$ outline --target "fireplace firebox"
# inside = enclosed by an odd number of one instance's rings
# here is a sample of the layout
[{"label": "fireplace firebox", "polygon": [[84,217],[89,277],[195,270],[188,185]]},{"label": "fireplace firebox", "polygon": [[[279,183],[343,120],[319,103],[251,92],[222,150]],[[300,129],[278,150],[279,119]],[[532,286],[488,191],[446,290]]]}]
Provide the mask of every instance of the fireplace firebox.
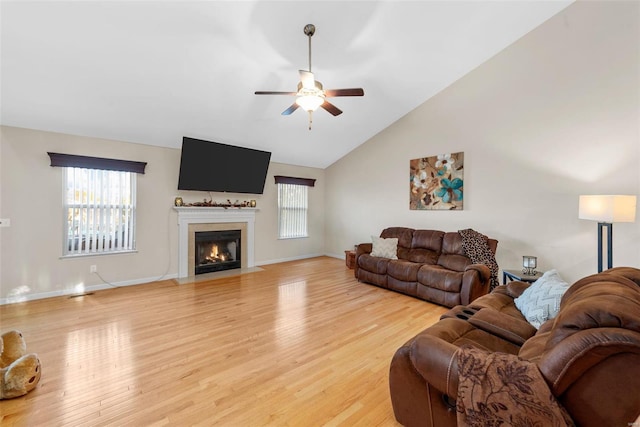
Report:
[{"label": "fireplace firebox", "polygon": [[241,230],[224,230],[222,231],[207,231],[195,233],[195,275],[201,274],[239,268],[241,268]]}]

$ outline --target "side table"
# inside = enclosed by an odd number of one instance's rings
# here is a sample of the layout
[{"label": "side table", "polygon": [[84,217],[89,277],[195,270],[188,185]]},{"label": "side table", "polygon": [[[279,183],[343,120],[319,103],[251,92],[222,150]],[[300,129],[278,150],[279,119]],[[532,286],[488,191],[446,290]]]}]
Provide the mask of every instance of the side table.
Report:
[{"label": "side table", "polygon": [[356,252],[353,250],[345,250],[345,256],[346,266],[351,269],[353,269],[355,264],[355,258]]},{"label": "side table", "polygon": [[522,270],[503,270],[503,284],[507,284],[507,279],[512,280],[518,280],[524,282],[531,283],[535,281],[542,276],[545,272],[537,272],[533,275],[528,275],[523,273]]}]

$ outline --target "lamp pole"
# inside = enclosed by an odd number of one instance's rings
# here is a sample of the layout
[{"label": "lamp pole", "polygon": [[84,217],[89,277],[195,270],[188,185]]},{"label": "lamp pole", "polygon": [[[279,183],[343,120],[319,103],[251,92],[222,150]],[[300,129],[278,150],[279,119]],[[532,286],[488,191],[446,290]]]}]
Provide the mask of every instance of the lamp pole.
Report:
[{"label": "lamp pole", "polygon": [[607,261],[608,269],[612,269],[612,223],[606,222],[598,222],[598,273],[603,272],[603,228],[607,227],[606,228],[607,238]]}]

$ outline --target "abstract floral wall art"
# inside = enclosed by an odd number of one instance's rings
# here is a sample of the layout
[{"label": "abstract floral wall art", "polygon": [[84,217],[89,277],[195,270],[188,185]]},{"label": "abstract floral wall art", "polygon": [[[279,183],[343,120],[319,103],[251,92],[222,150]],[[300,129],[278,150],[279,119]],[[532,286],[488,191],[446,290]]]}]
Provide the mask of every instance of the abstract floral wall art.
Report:
[{"label": "abstract floral wall art", "polygon": [[410,160],[410,210],[463,210],[464,176],[464,152],[456,152]]}]

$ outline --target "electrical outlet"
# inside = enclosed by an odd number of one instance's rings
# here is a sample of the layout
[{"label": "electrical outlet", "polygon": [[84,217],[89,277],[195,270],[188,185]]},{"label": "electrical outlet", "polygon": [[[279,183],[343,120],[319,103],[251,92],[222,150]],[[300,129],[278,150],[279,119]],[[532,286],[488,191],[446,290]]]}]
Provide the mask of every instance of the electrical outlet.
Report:
[{"label": "electrical outlet", "polygon": [[97,273],[97,265],[91,265],[90,268],[90,273]]},{"label": "electrical outlet", "polygon": [[10,227],[10,219],[8,218],[0,218],[0,227]]}]

